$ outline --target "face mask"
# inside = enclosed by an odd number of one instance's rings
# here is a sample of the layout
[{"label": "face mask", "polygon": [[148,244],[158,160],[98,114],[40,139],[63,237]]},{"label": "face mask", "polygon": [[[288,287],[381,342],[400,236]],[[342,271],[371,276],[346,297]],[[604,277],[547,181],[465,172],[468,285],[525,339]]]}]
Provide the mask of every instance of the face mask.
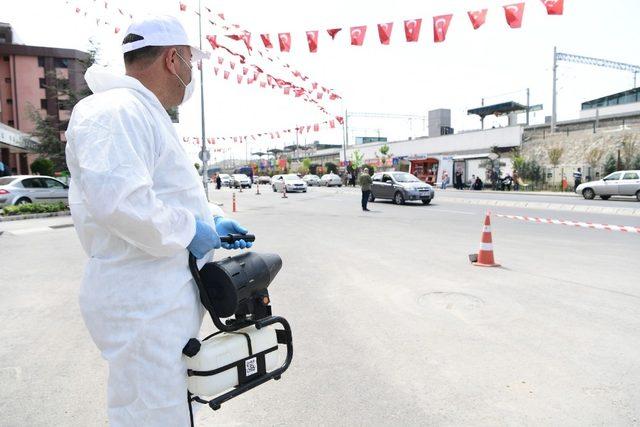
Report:
[{"label": "face mask", "polygon": [[[180,104],[181,105],[188,101],[192,95],[194,91],[194,84],[193,71],[191,74],[191,81],[186,85],[177,73],[176,76],[183,85],[185,89],[182,100]],[[184,59],[180,54],[176,52],[176,54],[185,64],[191,70],[193,69]]]}]

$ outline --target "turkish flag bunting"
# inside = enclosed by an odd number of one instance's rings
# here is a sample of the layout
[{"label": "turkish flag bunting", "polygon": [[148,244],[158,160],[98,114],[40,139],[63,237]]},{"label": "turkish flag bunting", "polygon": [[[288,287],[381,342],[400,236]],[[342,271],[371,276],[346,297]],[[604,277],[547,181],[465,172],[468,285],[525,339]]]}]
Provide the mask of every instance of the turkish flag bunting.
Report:
[{"label": "turkish flag bunting", "polygon": [[316,90],[318,86],[318,83],[317,82],[313,82],[312,85],[313,90]]},{"label": "turkish flag bunting", "polygon": [[266,82],[260,82],[260,87],[262,88],[266,88]]},{"label": "turkish flag bunting", "polygon": [[515,4],[503,6],[505,11],[505,15],[508,25],[512,28],[521,28],[523,16],[524,11],[525,3],[519,3]]},{"label": "turkish flag bunting", "polygon": [[331,94],[330,96],[330,100],[335,100],[339,98],[339,96],[335,94]]},{"label": "turkish flag bunting", "polygon": [[237,76],[237,80],[238,84],[241,84],[243,79],[243,76],[238,74]]},{"label": "turkish flag bunting", "polygon": [[218,57],[218,64],[222,65],[224,61],[224,58],[222,57]]},{"label": "turkish flag bunting", "polygon": [[474,29],[477,29],[481,27],[485,22],[486,21],[487,9],[481,9],[483,10],[475,11],[469,11],[468,14]]},{"label": "turkish flag bunting", "polygon": [[433,23],[434,41],[436,43],[445,41],[448,28],[453,15],[449,14],[447,15],[437,16],[433,17]]},{"label": "turkish flag bunting", "polygon": [[214,67],[214,74],[217,75],[218,75],[219,69],[218,67]]},{"label": "turkish flag bunting", "polygon": [[316,53],[317,52],[318,42],[318,31],[307,31],[306,34],[309,47],[309,51],[312,53]]},{"label": "turkish flag bunting", "polygon": [[265,47],[266,48],[270,49],[274,47],[273,46],[270,40],[269,34],[261,34],[261,38]]},{"label": "turkish flag bunting", "polygon": [[340,116],[336,116],[336,120],[341,124],[344,124],[344,118]]},{"label": "turkish flag bunting", "polygon": [[[180,2],[179,4],[180,10],[181,11],[186,11],[187,7],[185,3]],[[106,3],[105,4],[106,6]]]},{"label": "turkish flag bunting", "polygon": [[285,87],[284,89],[284,93],[285,95],[289,95],[290,93],[290,87]]},{"label": "turkish flag bunting", "polygon": [[335,122],[334,120],[330,120],[329,123],[330,128],[333,128],[331,129],[335,128]]},{"label": "turkish flag bunting", "polygon": [[312,125],[307,125],[306,128],[307,133],[309,133],[311,131]]},{"label": "turkish flag bunting", "polygon": [[230,72],[225,70],[224,73],[224,79],[227,80],[228,80],[229,76],[230,76]]},{"label": "turkish flag bunting", "polygon": [[305,91],[304,89],[296,89],[295,91],[296,97],[299,97],[303,95]]},{"label": "turkish flag bunting", "polygon": [[276,134],[277,138],[280,138],[280,134],[277,130]]},{"label": "turkish flag bunting", "polygon": [[548,15],[562,15],[563,13],[563,6],[564,0],[541,0],[545,6],[547,10]]},{"label": "turkish flag bunting", "polygon": [[318,92],[317,95],[317,99],[320,100],[323,98],[323,94],[322,92]]},{"label": "turkish flag bunting", "polygon": [[314,124],[313,127],[314,132],[318,132],[320,127],[319,124]]},{"label": "turkish flag bunting", "polygon": [[247,75],[247,74],[249,70],[247,67],[243,67],[243,75]]},{"label": "turkish flag bunting", "polygon": [[386,23],[378,24],[378,31],[379,37],[381,44],[385,45],[389,44],[392,31],[393,27],[393,22],[388,22],[390,23]]},{"label": "turkish flag bunting", "polygon": [[259,73],[258,72],[254,72],[253,80],[254,78],[254,80],[258,80]]},{"label": "turkish flag bunting", "polygon": [[274,80],[272,76],[270,75],[268,75],[267,78],[268,83],[270,86],[274,86]]},{"label": "turkish flag bunting", "polygon": [[336,28],[332,29],[328,29],[327,32],[334,41],[335,39],[335,38],[338,32],[339,32],[343,29],[341,28]]},{"label": "turkish flag bunting", "polygon": [[351,37],[351,45],[358,46],[362,46],[364,39],[366,34],[367,26],[358,26],[354,27],[351,27],[350,31]]},{"label": "turkish flag bunting", "polygon": [[411,20],[405,20],[404,22],[405,34],[407,42],[418,42],[421,27],[422,19],[413,19]]},{"label": "turkish flag bunting", "polygon": [[247,80],[247,84],[252,84],[256,81],[252,78],[248,78]]},{"label": "turkish flag bunting", "polygon": [[76,13],[80,13],[81,9],[77,7],[76,6],[75,11]]},{"label": "turkish flag bunting", "polygon": [[118,34],[120,31],[120,27],[117,27],[117,25],[114,29],[115,34]]},{"label": "turkish flag bunting", "polygon": [[245,44],[247,48],[247,50],[251,51],[252,49],[250,43],[251,37],[251,33],[245,31],[243,35],[242,34],[241,39]]},{"label": "turkish flag bunting", "polygon": [[230,64],[230,68],[233,70],[234,70],[236,65],[235,62],[231,62]]},{"label": "turkish flag bunting", "polygon": [[278,37],[279,39],[279,44],[281,52],[288,52],[290,51],[291,43],[291,37],[290,33],[279,33]]},{"label": "turkish flag bunting", "polygon": [[219,46],[217,43],[216,36],[214,35],[208,35],[206,37],[210,44],[213,50],[214,49],[215,49],[219,47]]}]

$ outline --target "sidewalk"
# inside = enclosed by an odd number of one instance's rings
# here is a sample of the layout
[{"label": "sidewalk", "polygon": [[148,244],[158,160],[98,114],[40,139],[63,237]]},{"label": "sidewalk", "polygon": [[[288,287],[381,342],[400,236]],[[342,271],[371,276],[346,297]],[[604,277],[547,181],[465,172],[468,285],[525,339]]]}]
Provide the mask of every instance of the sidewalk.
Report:
[{"label": "sidewalk", "polygon": [[479,191],[471,190],[457,190],[449,186],[445,191],[439,188],[434,187],[438,193],[442,192],[453,193],[461,193],[482,194],[523,195],[546,196],[567,197],[572,198],[581,197],[577,194],[572,192],[563,192],[541,191],[506,191],[484,190]]}]

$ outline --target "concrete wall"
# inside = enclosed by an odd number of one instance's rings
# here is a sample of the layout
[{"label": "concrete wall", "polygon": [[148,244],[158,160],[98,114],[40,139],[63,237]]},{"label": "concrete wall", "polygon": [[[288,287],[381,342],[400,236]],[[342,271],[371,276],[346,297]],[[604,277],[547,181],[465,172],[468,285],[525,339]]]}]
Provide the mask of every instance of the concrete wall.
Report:
[{"label": "concrete wall", "polygon": [[[533,135],[526,137],[522,145],[522,154],[528,159],[534,159],[543,166],[547,168],[548,172],[553,174],[550,182],[557,183],[561,182],[563,172],[569,182],[573,183],[572,173],[581,166],[584,178],[588,175],[595,179],[596,172],[603,173],[603,164],[609,153],[616,158],[621,143],[624,139],[636,141],[636,155],[640,153],[640,124],[620,126],[612,126],[598,129],[595,133],[591,130],[585,130],[557,133],[553,135],[548,134],[543,138],[538,135]],[[555,170],[549,161],[548,150],[554,147],[562,147],[564,151],[559,164]],[[604,154],[595,168],[591,168],[586,159],[589,152],[595,148],[603,149]]]}]

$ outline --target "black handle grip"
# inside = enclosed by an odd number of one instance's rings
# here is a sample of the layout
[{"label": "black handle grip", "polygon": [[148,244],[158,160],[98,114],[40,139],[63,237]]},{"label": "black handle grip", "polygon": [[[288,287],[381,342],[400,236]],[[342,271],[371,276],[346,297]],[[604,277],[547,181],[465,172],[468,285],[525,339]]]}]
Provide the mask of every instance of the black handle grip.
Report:
[{"label": "black handle grip", "polygon": [[245,234],[231,234],[224,236],[220,236],[220,239],[222,243],[228,243],[230,244],[240,240],[244,240],[246,242],[254,242],[255,240],[255,235],[249,234],[243,235]]}]

